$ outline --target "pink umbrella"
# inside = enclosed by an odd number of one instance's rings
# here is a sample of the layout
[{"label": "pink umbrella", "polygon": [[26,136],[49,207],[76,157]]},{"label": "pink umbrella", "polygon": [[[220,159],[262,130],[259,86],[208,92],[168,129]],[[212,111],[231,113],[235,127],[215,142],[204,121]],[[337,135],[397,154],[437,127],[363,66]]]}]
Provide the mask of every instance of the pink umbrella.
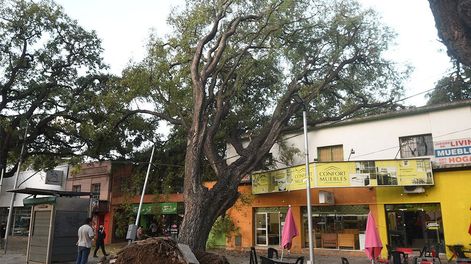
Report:
[{"label": "pink umbrella", "polygon": [[382,244],[379,234],[377,230],[375,221],[371,213],[371,211],[368,215],[366,227],[365,238],[365,251],[368,258],[372,260],[372,264],[373,263],[375,262],[373,261],[379,257],[383,247]]},{"label": "pink umbrella", "polygon": [[[290,249],[292,245],[292,239],[298,235],[299,234],[295,224],[295,221],[292,213],[291,206],[290,206],[286,215],[285,220],[285,221],[282,232],[282,244],[281,242],[282,249]],[[283,255],[283,250],[282,252],[282,257]]]}]

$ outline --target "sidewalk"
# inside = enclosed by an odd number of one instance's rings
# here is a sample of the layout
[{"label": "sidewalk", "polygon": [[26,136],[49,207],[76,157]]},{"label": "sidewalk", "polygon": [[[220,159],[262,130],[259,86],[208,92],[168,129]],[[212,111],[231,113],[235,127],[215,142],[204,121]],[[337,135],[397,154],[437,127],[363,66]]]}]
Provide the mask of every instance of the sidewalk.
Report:
[{"label": "sidewalk", "polygon": [[[26,255],[22,254],[14,253],[8,253],[5,255],[3,255],[3,251],[0,255],[0,263],[5,264],[22,264],[26,263]],[[88,264],[96,264],[101,259],[99,258],[94,258],[91,256],[89,256]],[[66,262],[68,263],[63,263],[66,264],[75,264],[75,262]]]},{"label": "sidewalk", "polygon": [[[6,255],[0,255],[0,263],[5,264],[22,264],[26,263],[26,256],[22,254],[16,254],[12,253],[12,254],[7,253]],[[315,264],[328,264],[341,263],[340,256],[315,256]],[[229,254],[226,256],[230,264],[249,264],[249,256],[244,256],[243,254],[235,255]],[[366,264],[370,262],[365,258],[357,257],[353,257],[349,256],[348,258],[350,264]],[[100,258],[94,258],[90,255],[88,264],[96,264]],[[75,264],[75,262],[70,262],[66,264]]]},{"label": "sidewalk", "polygon": [[[0,264],[22,264],[26,263],[26,259],[27,237],[11,236],[13,237],[9,237],[8,247],[7,254],[4,254],[4,250],[0,248]],[[88,264],[96,264],[101,258],[101,252],[102,251],[98,252],[99,258],[93,258],[93,252],[94,248],[93,247],[89,257]],[[116,247],[110,247],[112,253],[114,253],[123,245],[119,244],[116,244]],[[69,262],[63,264],[75,264],[75,262]]]},{"label": "sidewalk", "polygon": [[[341,263],[341,257],[346,257],[349,261],[350,264],[366,264],[371,263],[362,252],[353,252],[330,250],[332,251],[319,252],[315,252],[314,259],[316,264],[332,264]],[[18,237],[14,237],[10,240],[7,254],[3,256],[3,250],[0,250],[0,264],[22,264],[26,263],[26,254],[27,238]],[[219,249],[209,250],[209,251],[226,257],[231,264],[249,264],[249,251],[234,251]],[[127,243],[117,243],[106,246],[106,251],[112,255],[116,255],[119,250],[127,245]],[[98,252],[99,258],[94,258],[92,257],[94,249],[93,247],[89,259],[89,264],[96,264],[101,258],[101,251]],[[308,255],[304,253],[305,260],[308,260]],[[294,258],[299,255],[294,255],[292,256],[288,256],[288,258]],[[67,264],[75,264],[75,262],[68,262]],[[265,255],[261,251],[256,253]],[[442,263],[447,263],[445,259],[443,259]]]}]

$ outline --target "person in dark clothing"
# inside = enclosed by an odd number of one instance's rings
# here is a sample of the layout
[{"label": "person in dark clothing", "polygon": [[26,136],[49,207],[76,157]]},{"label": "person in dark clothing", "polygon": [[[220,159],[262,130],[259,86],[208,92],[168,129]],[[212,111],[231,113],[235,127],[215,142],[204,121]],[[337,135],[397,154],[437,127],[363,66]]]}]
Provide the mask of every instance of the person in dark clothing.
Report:
[{"label": "person in dark clothing", "polygon": [[3,249],[4,247],[4,239],[6,231],[6,223],[4,222],[2,222],[0,226],[0,248]]},{"label": "person in dark clothing", "polygon": [[101,248],[102,252],[105,255],[103,256],[107,256],[110,255],[106,253],[105,247],[104,240],[106,236],[103,225],[100,225],[100,226],[97,232],[96,247],[94,253],[94,257],[98,257],[97,254],[98,249]]}]

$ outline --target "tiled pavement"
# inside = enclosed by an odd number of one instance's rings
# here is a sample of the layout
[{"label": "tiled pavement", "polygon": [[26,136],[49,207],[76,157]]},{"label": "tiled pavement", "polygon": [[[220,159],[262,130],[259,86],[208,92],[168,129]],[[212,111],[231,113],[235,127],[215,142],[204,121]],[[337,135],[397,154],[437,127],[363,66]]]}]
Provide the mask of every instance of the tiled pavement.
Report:
[{"label": "tiled pavement", "polygon": [[[356,251],[350,251],[328,250],[330,251],[315,252],[315,264],[330,264],[341,263],[341,257],[347,257],[350,264],[366,264],[371,263],[362,252]],[[10,240],[7,254],[3,254],[3,250],[0,250],[0,264],[22,264],[26,263],[26,238],[15,238]],[[249,252],[230,251],[218,250],[213,252],[226,256],[230,264],[249,264]],[[117,252],[121,248],[127,244],[121,243],[107,246],[107,251],[112,254]],[[99,260],[99,258],[93,258],[91,253],[88,264],[96,264]],[[448,263],[443,258],[442,263]],[[293,258],[297,256],[287,256]],[[72,264],[75,262],[70,262],[68,264]],[[263,252],[259,253],[263,255]],[[305,255],[305,256],[307,260],[307,255]],[[412,264],[412,261],[409,262]]]}]

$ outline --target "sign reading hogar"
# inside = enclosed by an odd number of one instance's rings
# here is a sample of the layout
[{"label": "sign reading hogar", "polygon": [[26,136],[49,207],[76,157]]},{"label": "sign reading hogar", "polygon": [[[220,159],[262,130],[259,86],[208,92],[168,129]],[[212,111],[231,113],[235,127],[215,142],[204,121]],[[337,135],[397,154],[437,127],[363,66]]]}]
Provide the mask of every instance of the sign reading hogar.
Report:
[{"label": "sign reading hogar", "polygon": [[434,144],[435,161],[441,164],[458,164],[471,163],[471,138],[467,138],[463,139],[459,139],[439,141],[435,141]]}]

